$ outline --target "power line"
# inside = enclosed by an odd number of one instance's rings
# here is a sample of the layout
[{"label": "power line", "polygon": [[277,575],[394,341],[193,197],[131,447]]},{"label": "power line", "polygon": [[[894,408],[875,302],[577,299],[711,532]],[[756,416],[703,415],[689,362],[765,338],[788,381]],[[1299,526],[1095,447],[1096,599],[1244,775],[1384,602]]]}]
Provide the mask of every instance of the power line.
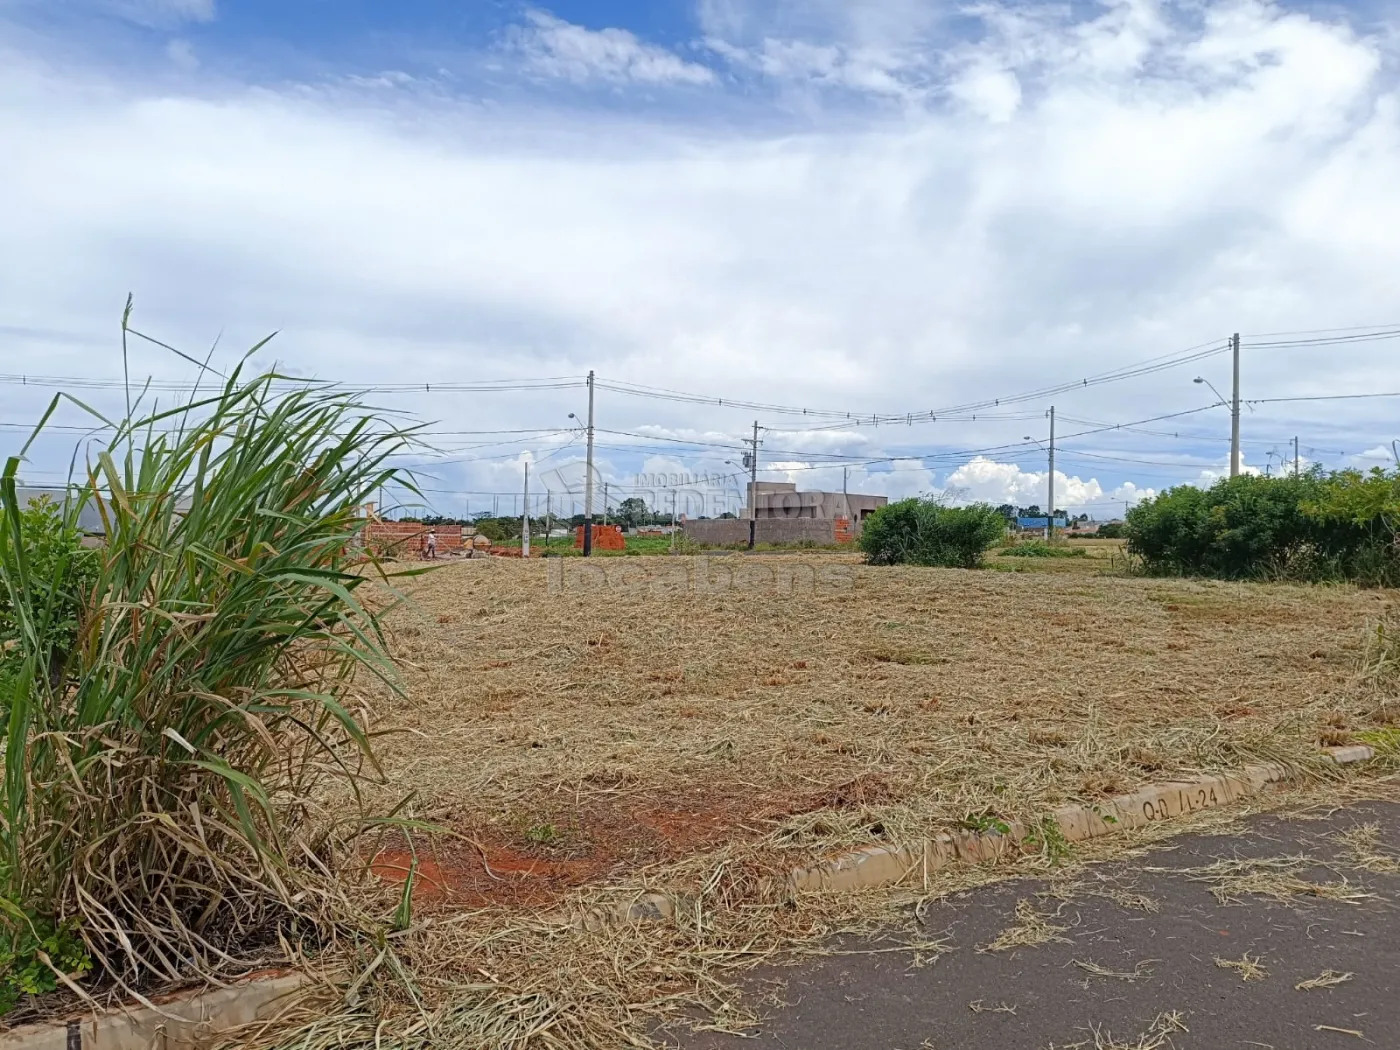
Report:
[{"label": "power line", "polygon": [[1242,343],[1243,347],[1256,349],[1265,348],[1278,349],[1292,347],[1309,347],[1354,344],[1392,339],[1400,337],[1400,327],[1381,331],[1359,332],[1350,335],[1330,336],[1320,336],[1309,338]]},{"label": "power line", "polygon": [[775,404],[734,399],[613,380],[600,380],[598,385],[615,392],[654,399],[737,408],[764,413],[833,419],[841,422],[807,429],[813,430],[834,429],[850,426],[912,424],[916,422],[937,422],[939,416],[964,415],[985,408],[994,408],[1047,397],[1057,393],[1081,389],[1149,374],[1226,352],[1231,347],[1226,344],[1205,344],[1072,381],[1017,394],[940,408],[890,414],[868,413]]},{"label": "power line", "polygon": [[[353,390],[358,393],[480,393],[572,388],[583,385],[583,377],[549,377],[522,379],[482,380],[471,382],[374,383],[365,385],[306,377],[277,376],[270,382],[275,389],[301,389],[310,386]],[[124,379],[14,374],[0,374],[0,384],[81,389],[127,389],[128,385]],[[187,381],[149,379],[129,385],[133,391],[190,392],[198,389],[211,390],[215,388],[209,384],[197,385]]]}]

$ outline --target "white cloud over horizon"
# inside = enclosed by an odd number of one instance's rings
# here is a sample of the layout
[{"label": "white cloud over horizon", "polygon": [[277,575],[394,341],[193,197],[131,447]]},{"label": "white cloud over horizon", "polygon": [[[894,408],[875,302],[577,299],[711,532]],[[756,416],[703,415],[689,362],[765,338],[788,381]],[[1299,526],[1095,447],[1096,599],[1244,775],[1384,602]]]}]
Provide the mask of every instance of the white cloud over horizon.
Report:
[{"label": "white cloud over horizon", "polygon": [[[584,374],[766,403],[864,412],[932,409],[1072,380],[1226,335],[1391,321],[1400,255],[1400,90],[1387,31],[1247,0],[1184,5],[1124,0],[1086,17],[1067,9],[989,4],[966,15],[978,29],[948,36],[936,4],[706,1],[697,14],[703,49],[666,49],[625,28],[586,29],[535,9],[506,38],[507,75],[555,82],[562,95],[486,97],[402,74],[253,84],[220,69],[213,47],[163,37],[179,81],[14,45],[0,20],[0,136],[20,163],[0,167],[8,251],[0,255],[0,332],[17,373],[118,376],[114,326],[127,290],[136,293],[138,324],[181,347],[244,346],[280,328],[269,354],[301,374],[404,383]],[[866,469],[861,482],[893,496],[956,487],[1043,503],[1044,478],[1009,455],[1046,405],[930,424],[823,432],[814,419],[601,392],[600,427],[717,445],[742,441],[755,415],[794,431],[765,433],[765,465],[785,461],[830,488],[842,466],[808,470],[823,454],[895,461]],[[1224,422],[1219,411],[1179,420],[1180,437],[1135,438],[1148,449],[1057,480],[1058,502],[1128,499],[1217,470]],[[1246,398],[1400,389],[1393,342],[1246,352]],[[1263,405],[1244,420],[1247,457],[1290,434],[1358,456],[1387,447],[1393,409],[1382,402]],[[1224,389],[1229,367],[1216,358],[1150,377],[1056,396],[1061,410],[1113,421],[1134,421],[1202,405],[1195,369]],[[575,389],[511,395],[401,397],[394,405],[459,430],[564,426],[583,398]],[[519,449],[495,445],[465,453],[436,472],[442,486],[506,492],[521,470]],[[126,10],[188,23],[217,14],[206,0],[122,0]],[[0,386],[3,421],[33,418],[45,394]],[[625,100],[679,87],[688,108],[628,108]],[[699,465],[734,456],[697,443],[674,458]],[[179,367],[140,348],[137,371],[179,375]],[[1121,454],[1123,437],[1080,438],[1078,448]],[[68,459],[56,445],[34,471],[57,471]],[[586,84],[607,85],[608,105],[590,109]],[[644,455],[607,450],[624,476]]]},{"label": "white cloud over horizon", "polygon": [[628,30],[613,28],[593,30],[570,23],[542,10],[530,9],[525,12],[526,24],[507,34],[508,43],[524,57],[527,67],[534,72],[581,83],[596,79],[616,83],[634,82],[644,84],[676,83],[694,85],[710,84],[716,79],[714,72],[704,65],[687,61],[667,49],[645,43]]}]

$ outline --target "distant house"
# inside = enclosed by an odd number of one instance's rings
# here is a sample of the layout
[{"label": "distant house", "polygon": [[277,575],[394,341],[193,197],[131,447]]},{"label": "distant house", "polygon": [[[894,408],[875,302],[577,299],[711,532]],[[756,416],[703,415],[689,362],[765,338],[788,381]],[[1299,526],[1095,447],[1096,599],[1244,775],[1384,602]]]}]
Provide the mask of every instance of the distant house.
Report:
[{"label": "distant house", "polygon": [[798,491],[795,483],[758,482],[749,484],[749,504],[742,513],[741,518],[769,519],[774,518],[801,518],[831,520],[841,518],[858,522],[866,519],[878,508],[887,505],[889,497],[877,495],[820,491]]}]

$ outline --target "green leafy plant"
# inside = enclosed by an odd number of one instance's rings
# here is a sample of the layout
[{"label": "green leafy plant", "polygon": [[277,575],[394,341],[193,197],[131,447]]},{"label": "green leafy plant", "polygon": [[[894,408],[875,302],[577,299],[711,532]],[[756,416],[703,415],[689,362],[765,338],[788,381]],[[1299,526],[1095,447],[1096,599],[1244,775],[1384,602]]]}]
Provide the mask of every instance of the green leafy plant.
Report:
[{"label": "green leafy plant", "polygon": [[1029,849],[1040,852],[1055,864],[1061,863],[1068,859],[1072,851],[1071,845],[1064,835],[1057,821],[1051,815],[1040,819],[1035,827],[1027,833],[1023,841],[1024,845]]},{"label": "green leafy plant", "polygon": [[[63,508],[45,495],[18,509],[16,517],[20,545],[27,561],[33,604],[43,609],[44,646],[51,655],[50,674],[58,674],[76,644],[80,617],[100,570],[98,552],[83,548],[81,532],[64,520]],[[0,588],[0,713],[23,670],[24,650],[21,641],[21,627],[8,592]]]},{"label": "green leafy plant", "polygon": [[525,839],[534,845],[550,845],[556,843],[561,837],[560,829],[552,823],[546,822],[529,826],[525,832]]},{"label": "green leafy plant", "polygon": [[864,523],[858,543],[870,565],[912,565],[972,568],[980,567],[987,550],[1001,539],[1006,529],[1006,519],[987,503],[963,507],[948,507],[928,499],[910,498],[877,509]]},{"label": "green leafy plant", "polygon": [[994,832],[1001,835],[1008,835],[1011,830],[1010,824],[995,814],[984,812],[971,813],[962,818],[959,822],[959,827],[982,834]]},{"label": "green leafy plant", "polygon": [[57,928],[16,907],[10,901],[0,901],[0,909],[8,920],[0,932],[0,1015],[8,1013],[23,996],[37,996],[56,990],[59,985],[59,972],[70,979],[79,978],[92,969],[92,959],[72,923]]},{"label": "green leafy plant", "polygon": [[[8,460],[0,479],[0,582],[10,633],[3,704],[8,713],[0,833],[0,895],[14,906],[0,920],[11,944],[23,944],[26,915],[35,929],[79,937],[104,978],[130,984],[239,973],[279,956],[278,938],[322,923],[345,903],[331,872],[367,817],[353,806],[363,780],[380,776],[358,699],[361,674],[398,687],[379,624],[393,592],[363,598],[372,579],[389,579],[359,548],[360,507],[398,476],[389,458],[407,447],[409,434],[381,421],[351,393],[236,369],[217,386],[167,410],[142,410],[140,398],[126,419],[95,419],[108,435],[60,511],[37,531],[16,498],[18,464],[61,401],[56,398],[21,454]],[[68,543],[84,507],[96,508],[105,536],[89,570]],[[63,539],[57,555],[44,553],[52,535]],[[331,793],[352,804],[327,810]]]}]

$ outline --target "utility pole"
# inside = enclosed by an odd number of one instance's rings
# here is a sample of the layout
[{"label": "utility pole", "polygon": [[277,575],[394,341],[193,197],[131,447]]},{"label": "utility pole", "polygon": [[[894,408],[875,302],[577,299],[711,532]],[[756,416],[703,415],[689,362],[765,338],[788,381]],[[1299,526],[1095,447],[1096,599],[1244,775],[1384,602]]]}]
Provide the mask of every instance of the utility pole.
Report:
[{"label": "utility pole", "polygon": [[1300,474],[1299,438],[1296,435],[1293,441],[1295,454],[1294,457],[1294,475],[1296,479]]},{"label": "utility pole", "polygon": [[548,552],[550,543],[550,534],[552,531],[552,491],[547,490],[546,497],[546,525],[545,544],[546,552]]},{"label": "utility pole", "polygon": [[748,549],[753,551],[756,546],[756,526],[757,514],[756,499],[757,495],[756,484],[756,478],[758,466],[759,424],[755,419],[753,427],[752,450],[750,458],[750,481],[749,492],[750,514]]},{"label": "utility pole", "polygon": [[527,559],[530,555],[530,525],[529,502],[529,460],[524,463],[524,513],[522,517],[522,557]]},{"label": "utility pole", "polygon": [[1240,466],[1240,336],[1236,332],[1231,339],[1233,366],[1233,388],[1231,408],[1232,417],[1231,430],[1231,450],[1230,477],[1237,477]]},{"label": "utility pole", "polygon": [[1049,446],[1048,499],[1047,540],[1053,538],[1054,527],[1055,497],[1055,409],[1052,405],[1049,410],[1050,427]]},{"label": "utility pole", "polygon": [[608,484],[605,480],[603,487],[602,523],[605,527],[607,525],[608,507]]},{"label": "utility pole", "polygon": [[588,396],[588,412],[586,442],[586,471],[583,540],[583,557],[592,556],[592,524],[594,485],[593,466],[594,438],[594,373],[591,369],[587,376]]},{"label": "utility pole", "polygon": [[672,552],[674,552],[676,540],[676,526],[677,518],[676,514],[677,506],[677,492],[673,488],[672,493],[671,536],[670,539],[670,547]]}]

